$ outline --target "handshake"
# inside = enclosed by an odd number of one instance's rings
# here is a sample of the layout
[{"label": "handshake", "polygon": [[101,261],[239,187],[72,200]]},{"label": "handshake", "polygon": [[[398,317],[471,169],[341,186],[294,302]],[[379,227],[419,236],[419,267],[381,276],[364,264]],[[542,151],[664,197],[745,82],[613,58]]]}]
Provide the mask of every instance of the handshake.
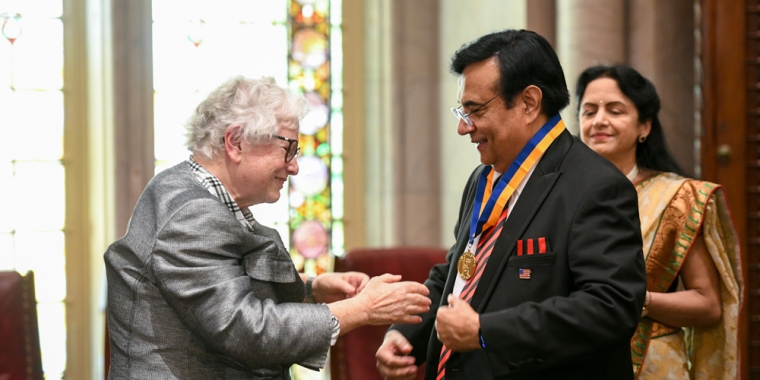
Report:
[{"label": "handshake", "polygon": [[366,325],[386,325],[396,323],[421,323],[421,317],[417,315],[429,311],[430,307],[429,291],[425,286],[419,283],[410,281],[401,281],[401,275],[386,274],[371,278],[365,274],[357,272],[345,272],[343,273],[326,273],[316,277],[312,284],[312,294],[316,302],[326,302],[330,310],[340,323],[340,334],[342,335],[358,327]]}]

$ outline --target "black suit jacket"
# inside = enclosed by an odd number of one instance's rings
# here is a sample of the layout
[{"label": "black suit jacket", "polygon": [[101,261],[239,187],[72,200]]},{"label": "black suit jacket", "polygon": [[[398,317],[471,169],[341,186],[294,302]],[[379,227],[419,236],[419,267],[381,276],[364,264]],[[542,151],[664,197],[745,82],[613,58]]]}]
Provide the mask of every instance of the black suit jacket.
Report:
[{"label": "black suit jacket", "polygon": [[[628,179],[611,163],[591,150],[565,130],[545,152],[509,214],[471,302],[472,307],[480,314],[481,331],[487,348],[463,353],[453,353],[447,364],[447,380],[530,379],[633,379],[629,342],[637,324],[644,301],[646,282],[636,191]],[[446,298],[452,291],[456,277],[456,262],[467,245],[470,219],[478,176],[485,167],[481,165],[470,176],[463,195],[455,233],[457,240],[447,256],[447,263],[435,266],[425,284],[429,288],[432,307],[420,324],[391,326],[406,336],[414,348],[412,354],[419,362],[428,361],[426,379],[434,379],[442,343],[437,339],[433,324],[437,309],[446,305]],[[516,243],[543,237],[546,244],[545,253],[517,256]],[[519,279],[519,269],[531,269],[530,279]]]}]

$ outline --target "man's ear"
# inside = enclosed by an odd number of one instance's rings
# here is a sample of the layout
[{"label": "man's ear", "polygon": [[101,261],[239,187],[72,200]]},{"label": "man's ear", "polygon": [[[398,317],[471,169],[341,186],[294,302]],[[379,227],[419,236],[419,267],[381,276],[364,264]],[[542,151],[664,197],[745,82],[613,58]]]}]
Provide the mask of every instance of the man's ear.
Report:
[{"label": "man's ear", "polygon": [[536,118],[540,115],[543,95],[541,89],[534,85],[529,85],[523,90],[522,94],[523,104],[523,108],[526,115],[532,120]]},{"label": "man's ear", "polygon": [[224,148],[225,152],[230,159],[234,162],[240,162],[242,159],[242,155],[240,125],[229,125],[225,131],[224,142]]}]

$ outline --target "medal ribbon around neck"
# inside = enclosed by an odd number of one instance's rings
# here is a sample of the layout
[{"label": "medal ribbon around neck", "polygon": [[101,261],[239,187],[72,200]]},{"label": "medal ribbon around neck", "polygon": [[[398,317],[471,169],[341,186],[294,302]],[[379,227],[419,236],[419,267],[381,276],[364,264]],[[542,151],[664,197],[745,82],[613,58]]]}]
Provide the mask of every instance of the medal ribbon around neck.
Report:
[{"label": "medal ribbon around neck", "polygon": [[[492,191],[493,175],[494,171],[491,166],[486,167],[481,174],[478,182],[475,201],[472,213],[469,246],[473,244],[475,237],[485,230],[496,224],[508,200],[525,177],[531,168],[561,132],[565,129],[565,125],[558,113],[546,122],[523,148],[507,170],[499,179],[496,186]],[[487,198],[486,204],[482,201]]]}]

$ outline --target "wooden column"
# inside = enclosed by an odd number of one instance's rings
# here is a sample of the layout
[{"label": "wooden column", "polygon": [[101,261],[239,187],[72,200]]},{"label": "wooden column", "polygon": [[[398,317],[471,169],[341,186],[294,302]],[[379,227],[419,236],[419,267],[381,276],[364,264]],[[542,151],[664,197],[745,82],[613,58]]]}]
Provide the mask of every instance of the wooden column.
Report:
[{"label": "wooden column", "polygon": [[440,219],[440,170],[438,158],[440,142],[438,112],[438,29],[438,0],[427,0],[405,1],[393,1],[393,76],[391,129],[395,156],[393,160],[395,187],[394,212],[397,218],[394,228],[395,244],[405,246],[437,246],[440,240],[438,224]]},{"label": "wooden column", "polygon": [[125,233],[127,224],[138,198],[149,181],[154,176],[153,127],[153,76],[152,53],[152,17],[150,0],[132,0],[128,1],[112,0],[113,71],[115,146],[116,235],[120,237]]},{"label": "wooden column", "polygon": [[575,85],[578,77],[583,70],[592,65],[600,63],[626,63],[626,6],[626,0],[557,0],[557,36],[557,52],[564,71],[567,83],[571,96],[571,103],[561,114],[569,130],[576,134],[579,128],[576,114]]},{"label": "wooden column", "polygon": [[557,48],[556,39],[557,41],[556,0],[529,0],[526,5],[527,7],[527,29],[534,31],[545,38],[555,49]]},{"label": "wooden column", "polygon": [[344,119],[343,151],[344,167],[344,182],[345,186],[344,201],[345,251],[365,246],[366,238],[365,218],[366,213],[365,200],[366,181],[365,156],[365,81],[365,27],[365,2],[357,1],[343,2],[343,51],[344,61],[351,63],[343,65]]},{"label": "wooden column", "polygon": [[627,55],[629,64],[654,83],[661,100],[661,108],[659,116],[670,150],[681,166],[690,175],[700,175],[695,168],[695,146],[694,87],[695,83],[694,66],[695,43],[694,38],[694,7],[693,0],[676,0],[668,1],[646,0],[637,0],[628,2],[628,50]]}]

